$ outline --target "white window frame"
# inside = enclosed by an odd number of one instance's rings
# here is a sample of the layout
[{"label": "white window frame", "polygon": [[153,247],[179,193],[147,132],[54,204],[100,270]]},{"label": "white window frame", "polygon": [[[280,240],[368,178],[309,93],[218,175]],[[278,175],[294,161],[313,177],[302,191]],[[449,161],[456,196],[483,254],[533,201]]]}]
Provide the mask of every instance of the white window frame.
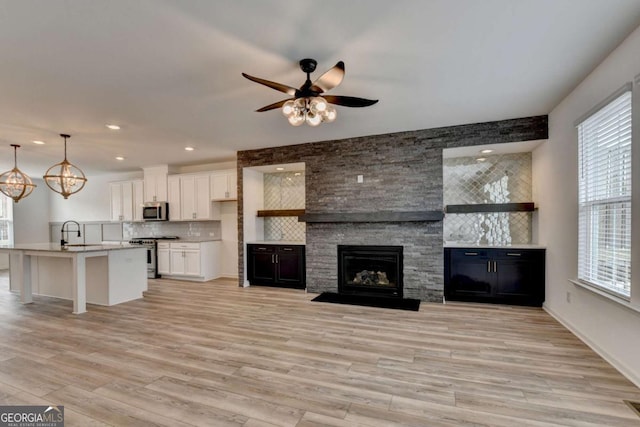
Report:
[{"label": "white window frame", "polygon": [[[578,158],[579,162],[578,191],[579,216],[578,221],[578,282],[601,290],[628,301],[631,297],[631,239],[632,170],[631,163],[632,145],[631,141],[632,113],[632,84],[628,83],[593,108],[575,123],[578,130]],[[602,130],[606,123],[616,137],[607,136]],[[607,148],[614,147],[615,151],[603,149],[603,142],[608,142]],[[611,166],[611,157],[615,158],[615,166]],[[617,106],[621,107],[616,112],[611,109]],[[611,127],[611,122],[615,123],[615,127]]]}]

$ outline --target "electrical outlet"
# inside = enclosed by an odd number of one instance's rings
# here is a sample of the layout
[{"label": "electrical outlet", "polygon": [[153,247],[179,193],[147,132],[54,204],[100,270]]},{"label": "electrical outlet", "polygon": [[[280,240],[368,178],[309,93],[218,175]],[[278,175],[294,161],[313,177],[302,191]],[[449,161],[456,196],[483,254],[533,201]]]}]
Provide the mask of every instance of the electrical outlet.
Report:
[{"label": "electrical outlet", "polygon": [[571,303],[571,294],[570,292],[566,292],[566,301],[567,303]]},{"label": "electrical outlet", "polygon": [[357,175],[357,183],[363,183],[363,175]]}]

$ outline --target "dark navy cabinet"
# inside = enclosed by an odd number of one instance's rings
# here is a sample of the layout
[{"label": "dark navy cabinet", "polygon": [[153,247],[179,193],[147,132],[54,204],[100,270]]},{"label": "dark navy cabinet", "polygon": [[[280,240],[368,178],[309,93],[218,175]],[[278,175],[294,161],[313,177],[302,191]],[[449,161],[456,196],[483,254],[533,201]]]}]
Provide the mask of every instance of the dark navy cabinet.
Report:
[{"label": "dark navy cabinet", "polygon": [[445,248],[445,281],[444,288],[446,300],[496,303],[533,306],[541,306],[544,301],[545,277],[545,249],[464,248]]},{"label": "dark navy cabinet", "polygon": [[247,244],[247,277],[251,285],[256,285],[286,287],[304,289],[306,285],[305,276],[305,249],[304,245],[282,245],[260,244]]}]

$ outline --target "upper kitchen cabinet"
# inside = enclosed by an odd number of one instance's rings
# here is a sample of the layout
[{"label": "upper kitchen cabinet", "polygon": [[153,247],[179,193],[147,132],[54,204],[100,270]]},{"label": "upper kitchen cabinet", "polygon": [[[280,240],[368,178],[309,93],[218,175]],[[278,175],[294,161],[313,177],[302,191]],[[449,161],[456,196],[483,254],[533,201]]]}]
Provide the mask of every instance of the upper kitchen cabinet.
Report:
[{"label": "upper kitchen cabinet", "polygon": [[168,201],[167,184],[168,166],[164,165],[162,166],[158,166],[143,168],[144,172],[144,202]]},{"label": "upper kitchen cabinet", "polygon": [[210,178],[208,173],[203,174],[170,175],[168,178],[168,196],[170,207],[170,220],[206,220],[219,219],[220,213],[218,208],[212,205],[210,198]]},{"label": "upper kitchen cabinet", "polygon": [[142,210],[140,206],[143,202],[142,198],[143,192],[143,184],[140,179],[135,181],[129,181],[113,182],[109,184],[110,190],[110,217],[112,221],[142,221]]},{"label": "upper kitchen cabinet", "polygon": [[211,179],[210,183],[211,187],[210,192],[212,201],[226,201],[237,200],[237,171],[232,169],[229,170],[224,170],[213,172],[211,175]]}]

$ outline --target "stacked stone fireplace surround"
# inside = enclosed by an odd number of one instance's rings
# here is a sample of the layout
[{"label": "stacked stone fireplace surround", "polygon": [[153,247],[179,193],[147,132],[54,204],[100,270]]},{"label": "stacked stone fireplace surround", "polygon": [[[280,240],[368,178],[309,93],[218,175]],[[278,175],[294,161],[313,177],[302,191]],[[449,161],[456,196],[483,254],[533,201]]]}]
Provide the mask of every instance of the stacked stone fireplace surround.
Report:
[{"label": "stacked stone fireplace surround", "polygon": [[[242,168],[301,162],[305,162],[305,175],[306,213],[343,213],[443,211],[442,149],[456,147],[548,139],[547,115],[515,119],[345,139],[238,152],[238,218],[240,287],[244,282],[244,258]],[[404,297],[442,303],[443,291],[443,222],[394,222],[306,223],[306,272],[307,290],[312,293],[337,292],[337,245],[399,245],[404,247]],[[364,183],[357,183],[357,175],[363,175]]]}]

